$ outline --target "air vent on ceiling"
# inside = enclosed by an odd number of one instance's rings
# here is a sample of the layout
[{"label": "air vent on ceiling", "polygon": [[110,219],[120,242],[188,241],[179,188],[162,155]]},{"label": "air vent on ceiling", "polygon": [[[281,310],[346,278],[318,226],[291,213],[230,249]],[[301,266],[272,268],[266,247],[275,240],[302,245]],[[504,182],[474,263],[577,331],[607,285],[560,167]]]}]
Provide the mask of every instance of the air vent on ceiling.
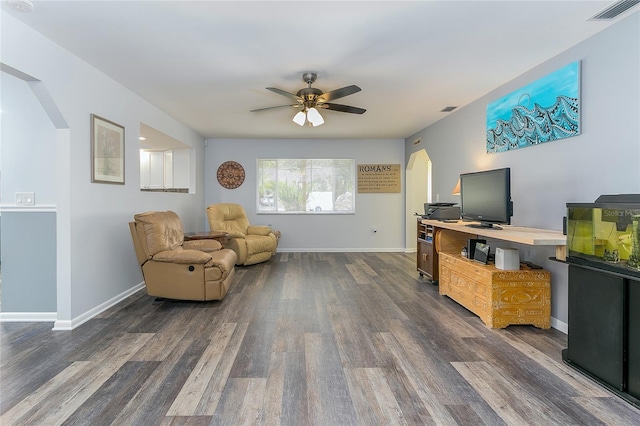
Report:
[{"label": "air vent on ceiling", "polygon": [[622,0],[613,4],[599,13],[588,19],[589,20],[610,20],[614,19],[623,13],[640,3],[640,0]]},{"label": "air vent on ceiling", "polygon": [[446,107],[442,110],[440,111],[443,112],[450,112],[457,108],[457,106],[450,106]]}]

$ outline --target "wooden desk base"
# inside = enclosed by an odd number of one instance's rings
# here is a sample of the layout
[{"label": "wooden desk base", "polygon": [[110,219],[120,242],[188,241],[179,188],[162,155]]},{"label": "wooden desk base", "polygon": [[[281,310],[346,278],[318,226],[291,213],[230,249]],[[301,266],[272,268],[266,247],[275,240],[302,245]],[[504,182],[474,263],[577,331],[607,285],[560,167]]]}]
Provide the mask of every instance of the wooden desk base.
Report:
[{"label": "wooden desk base", "polygon": [[464,258],[458,254],[450,253],[439,253],[439,293],[449,297],[480,317],[483,322],[492,329],[503,328],[513,324],[529,324],[546,329],[550,328],[550,272],[540,269],[522,269],[515,271],[500,270],[491,265],[486,265]]}]

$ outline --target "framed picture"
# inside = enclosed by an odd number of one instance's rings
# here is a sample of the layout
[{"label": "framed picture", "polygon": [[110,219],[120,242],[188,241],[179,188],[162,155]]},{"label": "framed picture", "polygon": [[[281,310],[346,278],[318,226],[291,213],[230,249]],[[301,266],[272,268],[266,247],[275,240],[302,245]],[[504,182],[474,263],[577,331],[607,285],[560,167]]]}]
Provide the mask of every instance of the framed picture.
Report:
[{"label": "framed picture", "polygon": [[91,113],[91,150],[92,172],[92,182],[98,183],[125,184],[125,150],[124,152],[125,131],[124,127]]},{"label": "framed picture", "polygon": [[486,149],[488,153],[503,152],[576,136],[581,133],[580,70],[580,61],[575,61],[487,105],[486,132],[487,132]]}]

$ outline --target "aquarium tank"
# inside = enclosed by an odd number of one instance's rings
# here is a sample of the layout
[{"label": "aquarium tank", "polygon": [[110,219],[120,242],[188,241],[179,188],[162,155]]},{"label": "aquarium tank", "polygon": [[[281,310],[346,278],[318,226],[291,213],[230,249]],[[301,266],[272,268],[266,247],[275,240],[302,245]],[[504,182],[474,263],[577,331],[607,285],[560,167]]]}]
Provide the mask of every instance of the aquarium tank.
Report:
[{"label": "aquarium tank", "polygon": [[621,195],[602,195],[593,203],[567,203],[567,262],[585,265],[633,276],[640,278],[640,194],[625,194]]}]

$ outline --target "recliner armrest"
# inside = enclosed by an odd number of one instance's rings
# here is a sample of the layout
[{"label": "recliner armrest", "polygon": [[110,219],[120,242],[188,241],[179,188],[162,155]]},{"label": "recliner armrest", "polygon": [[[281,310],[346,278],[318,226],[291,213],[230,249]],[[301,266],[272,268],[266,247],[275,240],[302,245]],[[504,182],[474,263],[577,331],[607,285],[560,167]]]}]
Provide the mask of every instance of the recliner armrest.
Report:
[{"label": "recliner armrest", "polygon": [[202,251],[196,250],[174,250],[170,251],[162,251],[155,254],[152,258],[152,260],[162,262],[184,264],[205,264],[212,259],[211,255]]},{"label": "recliner armrest", "polygon": [[249,226],[247,232],[250,235],[259,235],[266,236],[270,234],[272,229],[268,226],[262,225],[256,225],[254,226]]},{"label": "recliner armrest", "polygon": [[209,266],[219,268],[222,273],[233,270],[235,264],[237,260],[237,255],[233,250],[227,249],[224,249],[212,254],[212,259]]},{"label": "recliner armrest", "polygon": [[246,238],[246,235],[244,233],[237,231],[224,231],[228,233],[228,238],[242,238],[242,239]]}]

